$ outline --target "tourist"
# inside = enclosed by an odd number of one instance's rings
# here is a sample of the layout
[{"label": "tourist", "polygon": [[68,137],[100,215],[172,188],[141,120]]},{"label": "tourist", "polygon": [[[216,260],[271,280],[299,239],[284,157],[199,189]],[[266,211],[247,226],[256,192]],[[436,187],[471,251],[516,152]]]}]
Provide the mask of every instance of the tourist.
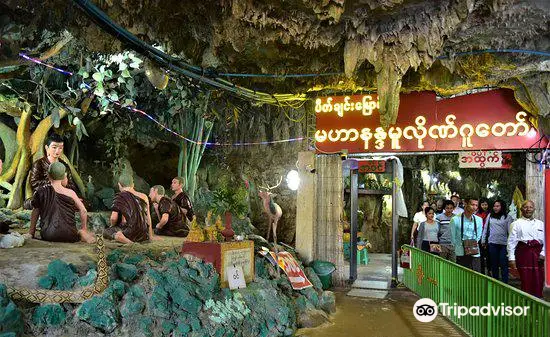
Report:
[{"label": "tourist", "polygon": [[453,242],[455,249],[456,259],[457,263],[478,272],[481,272],[479,246],[478,242],[480,241],[482,233],[482,219],[475,214],[478,208],[478,200],[475,198],[465,198],[465,208],[462,214],[454,216],[451,220],[451,225],[455,234],[453,238]]},{"label": "tourist", "polygon": [[189,221],[192,221],[194,214],[191,201],[188,196],[183,190],[184,185],[185,183],[185,179],[181,177],[175,177],[172,181],[171,185],[171,189],[174,193],[174,196],[172,198],[180,208],[181,212],[186,216]]},{"label": "tourist", "polygon": [[429,207],[429,205],[428,201],[424,201],[419,207],[417,213],[414,215],[413,220],[413,225],[411,231],[410,237],[412,242],[416,241],[417,229],[420,223],[425,222],[427,219],[425,213],[425,209]]},{"label": "tourist", "polygon": [[532,200],[527,200],[522,204],[521,211],[522,216],[511,224],[510,234],[507,243],[508,256],[510,268],[515,269],[516,267],[520,276],[522,290],[536,297],[542,298],[544,279],[544,261],[545,255],[544,244],[544,223],[538,219],[534,219],[535,204]]},{"label": "tourist", "polygon": [[133,178],[131,174],[122,174],[118,180],[118,185],[120,192],[114,198],[110,220],[111,226],[103,232],[105,238],[123,243],[143,242],[149,239],[155,239],[153,234],[149,206],[149,201],[146,195],[135,190]]},{"label": "tourist", "polygon": [[[66,170],[65,165],[60,162],[53,162],[48,168],[49,184],[37,186],[30,203],[32,207],[31,222],[29,233],[34,239],[38,220],[40,217],[40,235],[42,240],[56,242],[72,242],[83,241],[89,243],[95,242],[94,235],[87,231],[87,212],[85,207],[74,191],[63,186],[62,182],[66,175]],[[75,210],[79,210],[81,222],[81,231],[76,228]]]},{"label": "tourist", "polygon": [[424,251],[439,255],[438,240],[439,225],[435,218],[435,210],[431,207],[426,207],[425,210],[426,217],[426,221],[421,222],[418,227],[418,234],[416,242],[416,246]]},{"label": "tourist", "polygon": [[185,237],[189,234],[189,229],[183,219],[182,213],[179,206],[171,199],[165,196],[165,191],[164,187],[160,185],[151,187],[149,196],[153,202],[154,207],[159,220],[159,221],[155,228],[155,233],[159,235]]},{"label": "tourist", "polygon": [[[481,273],[487,275],[491,275],[491,259],[488,249],[487,245],[481,245],[481,242],[479,242],[480,248],[480,263]],[[489,200],[486,198],[479,198],[479,207],[476,213],[482,220],[483,230],[485,230],[485,222],[487,217],[490,212],[489,207]]]},{"label": "tourist", "polygon": [[451,198],[455,206],[455,209],[453,210],[453,214],[458,215],[462,214],[464,211],[464,209],[460,207],[461,200],[459,196],[457,195],[452,195]]},{"label": "tourist", "polygon": [[507,243],[510,225],[512,223],[512,219],[508,215],[506,203],[499,199],[494,202],[492,209],[486,220],[484,227],[481,241],[482,247],[486,247],[489,253],[490,261],[491,275],[496,279],[500,280],[505,283],[508,283],[509,277],[507,253]]},{"label": "tourist", "polygon": [[438,199],[436,203],[436,207],[435,209],[436,215],[442,214],[444,211],[444,200],[442,199]]},{"label": "tourist", "polygon": [[453,243],[453,239],[454,233],[453,228],[450,224],[451,220],[454,215],[452,213],[455,207],[453,202],[450,200],[443,201],[443,205],[444,213],[438,214],[436,218],[439,223],[439,228],[438,237],[441,249],[440,256],[450,261],[455,262],[456,260],[455,252]]}]

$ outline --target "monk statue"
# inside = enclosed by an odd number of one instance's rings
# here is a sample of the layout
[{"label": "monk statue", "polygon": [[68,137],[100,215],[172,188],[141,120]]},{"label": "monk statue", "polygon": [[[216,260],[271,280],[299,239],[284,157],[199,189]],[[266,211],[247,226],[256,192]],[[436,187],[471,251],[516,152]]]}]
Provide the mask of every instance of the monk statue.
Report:
[{"label": "monk statue", "polygon": [[[58,161],[62,163],[67,167],[69,166],[61,159],[63,154],[64,144],[63,138],[59,135],[54,133],[47,138],[45,144],[45,149],[46,155],[34,162],[30,174],[30,184],[33,192],[39,187],[51,184],[48,175],[48,169],[51,164]],[[66,172],[67,178],[64,186],[76,192],[76,187],[72,179],[72,177],[69,171]]]},{"label": "monk statue", "polygon": [[118,185],[120,192],[115,197],[113,201],[112,212],[110,219],[111,226],[104,231],[104,237],[111,240],[115,240],[122,243],[142,242],[150,239],[152,240],[156,239],[153,234],[148,199],[146,195],[135,190],[133,178],[130,174],[122,174],[118,180]]},{"label": "monk statue", "polygon": [[185,237],[189,234],[189,229],[183,218],[180,208],[173,200],[165,196],[165,191],[164,187],[160,185],[151,187],[149,196],[153,202],[155,210],[159,219],[159,222],[156,226],[155,233],[159,235]]},{"label": "monk statue", "polygon": [[185,179],[182,177],[177,177],[172,180],[171,189],[174,193],[172,200],[179,206],[182,213],[189,221],[192,221],[194,214],[191,202],[187,194],[183,190],[185,183]]},{"label": "monk statue", "polygon": [[[35,161],[32,166],[30,173],[30,183],[32,192],[35,192],[37,188],[50,184],[50,180],[48,174],[48,169],[51,163],[58,162],[62,162],[67,168],[68,166],[64,161],[60,159],[63,155],[64,141],[60,135],[54,133],[47,137],[45,144],[45,156]],[[66,178],[62,181],[62,185],[76,192],[77,190],[72,178],[70,171],[67,171]],[[24,204],[24,209],[32,209],[31,199],[27,199]]]},{"label": "monk statue", "polygon": [[[95,243],[95,236],[87,231],[87,212],[85,207],[74,191],[74,190],[64,187],[62,183],[67,178],[66,168],[63,163],[57,161],[48,166],[48,174],[51,183],[37,186],[33,194],[31,202],[32,210],[29,234],[34,238],[38,219],[40,217],[40,232],[42,240],[56,242],[74,242],[83,241],[89,243]],[[80,231],[76,227],[75,210],[79,211],[82,225]]]}]

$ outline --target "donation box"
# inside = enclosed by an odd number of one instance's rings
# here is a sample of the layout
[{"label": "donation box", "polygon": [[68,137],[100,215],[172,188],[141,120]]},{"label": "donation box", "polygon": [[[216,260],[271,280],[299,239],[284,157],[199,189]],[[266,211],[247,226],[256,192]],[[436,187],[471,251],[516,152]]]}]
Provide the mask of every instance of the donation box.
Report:
[{"label": "donation box", "polygon": [[247,283],[252,282],[254,278],[255,269],[254,268],[254,241],[244,240],[246,241],[224,242],[188,242],[184,243],[180,255],[188,254],[199,258],[208,263],[212,263],[220,275],[221,287],[228,287],[227,272],[228,267],[237,266],[241,266]]}]

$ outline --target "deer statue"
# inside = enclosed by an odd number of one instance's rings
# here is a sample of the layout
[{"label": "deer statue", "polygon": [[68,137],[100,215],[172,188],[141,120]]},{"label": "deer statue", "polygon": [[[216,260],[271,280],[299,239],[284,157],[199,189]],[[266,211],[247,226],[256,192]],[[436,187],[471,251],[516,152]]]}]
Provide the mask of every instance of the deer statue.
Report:
[{"label": "deer statue", "polygon": [[266,187],[259,186],[260,190],[258,193],[259,197],[262,199],[263,211],[267,214],[268,218],[268,230],[266,239],[269,241],[270,231],[273,230],[273,237],[275,245],[277,244],[277,237],[276,232],[277,228],[277,224],[282,215],[282,210],[280,206],[273,201],[273,197],[277,195],[269,192],[274,189],[280,185],[282,181],[282,175],[277,184],[271,187],[267,184]]}]

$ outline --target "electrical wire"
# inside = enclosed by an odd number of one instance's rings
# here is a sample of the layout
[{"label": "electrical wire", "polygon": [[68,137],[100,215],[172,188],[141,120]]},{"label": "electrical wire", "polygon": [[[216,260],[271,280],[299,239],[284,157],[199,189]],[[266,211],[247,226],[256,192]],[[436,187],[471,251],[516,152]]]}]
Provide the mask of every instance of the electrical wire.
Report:
[{"label": "electrical wire", "polygon": [[[173,130],[160,122],[152,116],[148,114],[144,111],[130,106],[124,106],[118,101],[106,98],[111,102],[121,108],[136,112],[144,116],[162,128],[175,136],[193,144],[211,146],[240,146],[261,145],[265,145],[299,141],[306,139],[308,137],[301,137],[286,139],[269,141],[234,143],[204,142],[191,139]],[[18,54],[26,60],[50,68],[68,76],[73,76],[73,73],[46,63],[22,53]],[[88,84],[83,81],[83,85],[89,90],[94,89]],[[15,90],[5,83],[0,83],[2,85],[16,92]]]},{"label": "electrical wire", "polygon": [[275,104],[307,100],[306,94],[270,94],[256,91],[236,85],[220,78],[210,78],[203,75],[208,72],[203,69],[189,64],[177,58],[171,56],[139,39],[128,31],[116,23],[101,10],[88,0],[73,0],[79,7],[91,17],[94,22],[116,38],[129,45],[129,47],[139,53],[156,61],[159,65],[196,80],[217,88],[225,90],[239,96],[262,103],[269,104]]},{"label": "electrical wire", "polygon": [[550,52],[533,50],[517,49],[486,49],[482,50],[476,50],[461,52],[452,53],[449,55],[441,55],[436,58],[439,59],[446,59],[450,58],[463,56],[480,54],[489,53],[516,53],[529,54],[541,56],[550,57]]}]

